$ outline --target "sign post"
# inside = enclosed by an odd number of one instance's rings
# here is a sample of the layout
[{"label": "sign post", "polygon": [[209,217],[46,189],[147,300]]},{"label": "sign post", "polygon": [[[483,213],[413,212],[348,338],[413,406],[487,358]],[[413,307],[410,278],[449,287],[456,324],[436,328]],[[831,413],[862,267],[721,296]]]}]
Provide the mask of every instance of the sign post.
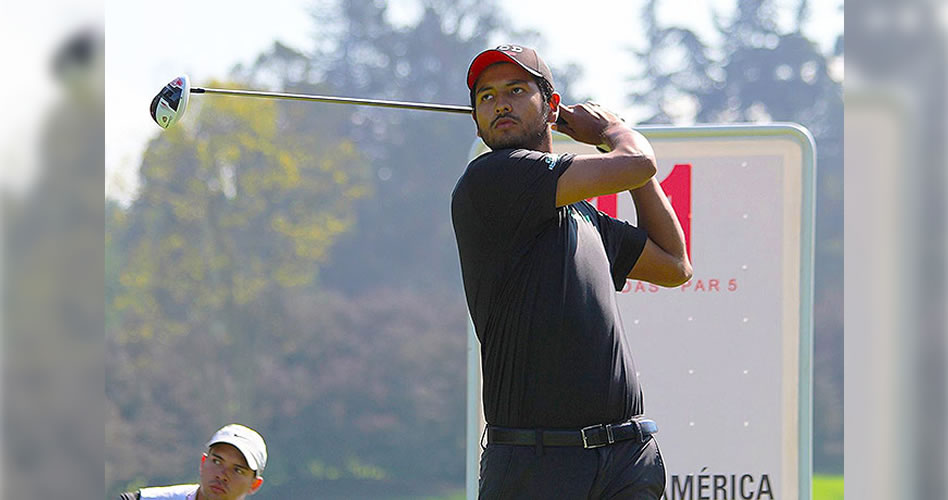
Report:
[{"label": "sign post", "polygon": [[[666,499],[810,499],[812,462],[812,292],[815,180],[815,151],[811,134],[796,124],[636,128],[650,140],[659,163],[657,176],[684,229],[695,276],[686,284],[673,288],[663,288],[630,279],[617,298],[644,393],[646,414],[657,421],[660,431],[657,438],[667,465]],[[479,344],[469,325],[467,498],[476,498],[480,440],[484,424],[481,400]],[[628,192],[592,200],[599,210],[635,224],[635,210]],[[554,133],[554,152],[595,153],[595,149]],[[472,150],[472,158],[487,150],[479,140]]]}]

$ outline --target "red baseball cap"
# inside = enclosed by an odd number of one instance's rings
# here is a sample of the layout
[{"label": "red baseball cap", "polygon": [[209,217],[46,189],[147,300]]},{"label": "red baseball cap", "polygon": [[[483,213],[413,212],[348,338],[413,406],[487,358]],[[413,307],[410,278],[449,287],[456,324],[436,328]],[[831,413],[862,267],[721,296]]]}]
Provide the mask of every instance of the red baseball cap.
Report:
[{"label": "red baseball cap", "polygon": [[492,49],[486,50],[477,55],[470,65],[467,76],[467,85],[471,91],[477,79],[484,69],[493,64],[500,62],[507,62],[517,64],[532,75],[545,79],[553,87],[552,73],[547,65],[540,57],[534,49],[512,44],[504,44]]}]

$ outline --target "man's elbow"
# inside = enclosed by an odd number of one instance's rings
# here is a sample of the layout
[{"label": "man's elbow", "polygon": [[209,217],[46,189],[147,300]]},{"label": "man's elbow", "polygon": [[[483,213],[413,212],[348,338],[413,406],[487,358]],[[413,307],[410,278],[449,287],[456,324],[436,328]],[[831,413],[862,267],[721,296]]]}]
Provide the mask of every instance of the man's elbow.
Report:
[{"label": "man's elbow", "polygon": [[648,155],[642,154],[638,156],[636,161],[637,171],[637,175],[635,180],[633,189],[640,187],[648,182],[657,174],[657,163],[654,157]]},{"label": "man's elbow", "polygon": [[693,276],[693,269],[688,259],[684,259],[678,266],[679,269],[677,283],[673,286],[679,286],[689,281]]},{"label": "man's elbow", "polygon": [[661,286],[671,288],[680,286],[688,282],[693,277],[693,269],[690,263],[687,259],[683,259],[670,269],[662,283],[655,283]]}]

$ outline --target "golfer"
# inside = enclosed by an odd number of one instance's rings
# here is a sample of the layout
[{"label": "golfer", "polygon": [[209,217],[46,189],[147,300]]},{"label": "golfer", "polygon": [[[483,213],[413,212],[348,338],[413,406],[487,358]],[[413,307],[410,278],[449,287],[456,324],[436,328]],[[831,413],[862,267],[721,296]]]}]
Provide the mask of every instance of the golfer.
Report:
[{"label": "golfer", "polygon": [[[656,158],[647,140],[610,112],[593,103],[562,106],[549,68],[533,49],[506,44],[476,55],[466,76],[479,137],[492,149],[470,162],[452,193],[452,215],[467,301],[481,347],[487,445],[481,457],[479,498],[582,499],[593,498],[660,499],[665,486],[665,469],[654,436],[658,426],[644,415],[643,398],[632,357],[634,340],[624,333],[614,294],[631,278],[671,287],[686,282],[692,274],[681,227],[656,179]],[[601,213],[584,199],[629,190],[638,216],[634,226]],[[603,146],[610,152],[590,155],[552,154],[552,129],[583,143]]]},{"label": "golfer", "polygon": [[231,424],[223,427],[216,432],[207,443],[207,451],[203,454],[199,467],[200,484],[191,484],[143,488],[136,492],[127,492],[120,495],[119,500],[241,500],[258,491],[263,482],[262,473],[266,465],[267,452],[264,440],[256,431],[239,424]]}]

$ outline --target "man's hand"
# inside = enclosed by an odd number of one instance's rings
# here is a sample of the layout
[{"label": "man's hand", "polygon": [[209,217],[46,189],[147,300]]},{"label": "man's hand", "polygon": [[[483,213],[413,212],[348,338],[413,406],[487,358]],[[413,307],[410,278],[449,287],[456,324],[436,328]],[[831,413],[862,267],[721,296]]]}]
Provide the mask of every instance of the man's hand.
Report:
[{"label": "man's hand", "polygon": [[553,125],[554,130],[564,133],[577,141],[595,146],[606,145],[612,150],[613,135],[619,131],[628,131],[629,129],[620,118],[613,113],[590,101],[585,103],[568,106],[560,103],[559,110],[559,120]]},{"label": "man's hand", "polygon": [[642,187],[654,176],[657,168],[653,150],[644,136],[627,125],[616,115],[591,102],[582,104],[559,107],[559,118],[554,128],[568,135],[576,141],[596,146],[606,154],[575,155],[570,167],[560,178],[557,185],[556,202],[557,207],[593,197]]}]

